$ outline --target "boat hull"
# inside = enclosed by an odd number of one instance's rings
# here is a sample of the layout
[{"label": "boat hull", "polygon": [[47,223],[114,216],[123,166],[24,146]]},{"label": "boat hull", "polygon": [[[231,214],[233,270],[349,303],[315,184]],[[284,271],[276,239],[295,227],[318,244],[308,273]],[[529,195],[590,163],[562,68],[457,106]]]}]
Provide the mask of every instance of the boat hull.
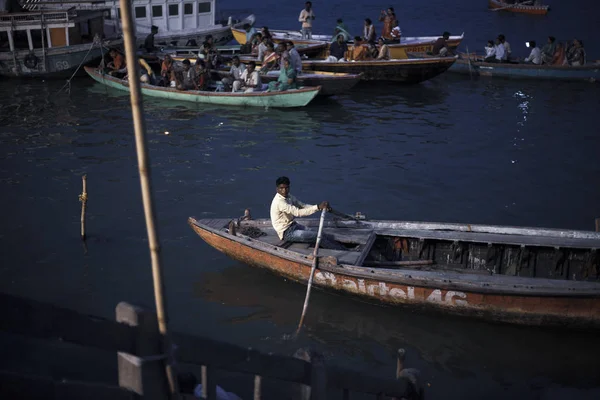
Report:
[{"label": "boat hull", "polygon": [[[482,290],[455,290],[447,280],[439,280],[439,284],[419,285],[412,281],[410,274],[405,275],[407,283],[376,278],[369,268],[361,268],[365,272],[357,273],[359,267],[347,266],[335,266],[321,262],[315,272],[314,284],[320,287],[361,297],[373,302],[389,305],[409,305],[434,309],[455,315],[475,317],[493,321],[529,325],[546,325],[563,326],[571,328],[594,329],[600,328],[600,299],[597,295],[581,296],[529,295],[507,294]],[[254,240],[246,237],[242,238],[230,235],[223,230],[219,231],[197,223],[196,219],[190,218],[189,223],[192,228],[206,243],[234,259],[255,267],[263,268],[292,280],[306,284],[310,275],[311,265],[310,257],[299,259],[281,247],[269,252],[269,245],[264,245],[262,250],[251,245]]]},{"label": "boat hull", "polygon": [[[388,44],[390,52],[390,57],[394,59],[404,59],[409,58],[408,53],[431,52],[437,37],[427,36],[429,37],[407,37],[402,39],[401,43],[392,43]],[[330,35],[313,35],[313,40],[305,40],[301,39],[301,33],[294,31],[272,30],[273,42],[278,43],[285,41],[292,41],[297,45],[307,45],[324,42],[328,46],[332,39]],[[231,28],[235,40],[242,44],[246,44],[246,32],[240,29]],[[458,36],[451,36],[447,42],[449,47],[453,49],[457,48],[463,39],[464,35]]]},{"label": "boat hull", "polygon": [[[37,60],[34,67],[30,68],[26,65],[25,59],[30,54],[29,50],[15,52],[13,57],[13,52],[0,53],[0,76],[12,77],[51,78],[68,78],[81,66],[96,64],[101,60],[103,51],[99,46],[95,46],[90,50],[91,44],[52,48],[46,49],[46,54],[44,58],[43,49],[35,49],[33,52]],[[110,42],[112,45],[122,44],[122,40]]]},{"label": "boat hull", "polygon": [[521,13],[536,15],[546,15],[549,10],[549,6],[545,5],[536,6],[534,5],[517,5],[519,4],[511,5],[500,1],[494,0],[488,0],[489,9],[493,9],[510,12]]},{"label": "boat hull", "polygon": [[434,78],[449,69],[456,60],[456,57],[440,57],[438,58],[416,59],[371,61],[341,62],[311,61],[312,60],[303,61],[303,70],[308,71],[319,71],[358,74],[362,74],[360,79],[365,80],[394,81],[409,84],[416,84]]},{"label": "boat hull", "polygon": [[543,80],[574,81],[597,82],[600,78],[600,64],[590,64],[578,67],[572,66],[539,66],[528,64],[510,64],[488,63],[473,61],[469,63],[469,59],[459,59],[449,70],[449,72],[468,74],[491,77],[498,77],[516,79],[532,79]]},{"label": "boat hull", "polygon": [[[316,97],[321,87],[312,88],[306,88],[281,92],[230,93],[218,92],[182,91],[171,88],[164,88],[145,84],[141,84],[141,91],[143,95],[171,100],[187,101],[206,104],[251,107],[282,108],[301,107],[305,106]],[[107,75],[101,74],[95,68],[86,67],[85,70],[94,80],[107,86],[121,90],[130,91],[127,82]]]}]

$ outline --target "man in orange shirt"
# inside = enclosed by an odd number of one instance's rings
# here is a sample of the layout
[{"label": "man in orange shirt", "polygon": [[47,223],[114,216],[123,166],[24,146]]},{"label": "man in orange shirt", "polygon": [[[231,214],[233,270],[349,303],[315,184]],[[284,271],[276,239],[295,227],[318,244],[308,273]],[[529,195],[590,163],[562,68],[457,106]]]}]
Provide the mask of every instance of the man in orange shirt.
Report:
[{"label": "man in orange shirt", "polygon": [[361,38],[357,36],[354,40],[354,44],[352,52],[352,60],[357,61],[362,61],[369,60],[371,57],[367,47],[362,44],[366,43]]}]

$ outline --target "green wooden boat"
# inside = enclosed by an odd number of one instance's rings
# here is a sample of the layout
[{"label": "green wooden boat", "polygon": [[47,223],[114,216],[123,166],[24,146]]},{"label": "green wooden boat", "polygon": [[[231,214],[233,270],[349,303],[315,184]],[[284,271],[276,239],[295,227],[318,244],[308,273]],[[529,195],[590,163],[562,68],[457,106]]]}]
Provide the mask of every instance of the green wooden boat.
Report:
[{"label": "green wooden boat", "polygon": [[[300,107],[306,106],[309,103],[316,97],[320,90],[320,86],[316,87],[306,87],[299,89],[277,92],[232,93],[228,92],[196,91],[183,91],[172,88],[161,87],[141,83],[141,90],[144,95],[166,99],[218,105],[229,105],[233,106],[279,108]],[[85,67],[85,71],[96,81],[107,86],[125,91],[129,91],[128,81],[120,79],[104,74],[98,69],[89,67]]]}]

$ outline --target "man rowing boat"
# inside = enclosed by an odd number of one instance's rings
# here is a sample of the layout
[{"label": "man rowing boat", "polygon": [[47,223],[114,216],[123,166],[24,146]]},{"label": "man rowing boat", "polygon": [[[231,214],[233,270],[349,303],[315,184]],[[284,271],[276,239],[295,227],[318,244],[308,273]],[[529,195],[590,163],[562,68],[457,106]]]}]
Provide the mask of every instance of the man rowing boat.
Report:
[{"label": "man rowing boat", "polygon": [[[316,242],[317,236],[317,231],[308,229],[294,220],[295,217],[303,217],[311,215],[321,210],[325,209],[329,210],[330,206],[328,202],[324,201],[317,205],[311,205],[303,203],[290,194],[290,181],[288,177],[283,176],[276,179],[276,188],[277,192],[273,199],[270,210],[270,215],[272,224],[279,238],[289,242],[308,243],[312,243]],[[330,236],[323,233],[321,240],[320,247],[339,250],[347,250],[344,246],[337,242]]]}]

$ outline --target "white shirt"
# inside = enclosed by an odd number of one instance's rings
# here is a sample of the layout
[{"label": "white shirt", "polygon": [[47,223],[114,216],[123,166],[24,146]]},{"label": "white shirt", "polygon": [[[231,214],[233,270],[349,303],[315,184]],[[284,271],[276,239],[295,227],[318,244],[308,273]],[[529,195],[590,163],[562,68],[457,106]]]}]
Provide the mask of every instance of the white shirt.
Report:
[{"label": "white shirt", "polygon": [[511,53],[511,49],[510,44],[506,41],[505,41],[502,43],[505,49],[505,55],[504,60],[508,59]]},{"label": "white shirt", "polygon": [[310,205],[303,203],[291,195],[286,198],[276,192],[271,205],[270,212],[271,222],[278,236],[282,241],[285,230],[293,223],[295,217],[300,217],[312,215],[318,211],[318,205]]},{"label": "white shirt", "polygon": [[495,56],[496,52],[495,47],[491,46],[493,47],[486,46],[485,49],[486,55],[485,57],[487,58],[493,56]]},{"label": "white shirt", "polygon": [[310,11],[306,11],[306,9],[303,9],[300,14],[299,18],[299,22],[302,22],[302,28],[312,28],[312,21],[315,15],[312,9],[312,7]]},{"label": "white shirt", "polygon": [[245,69],[242,73],[240,77],[240,78],[244,83],[245,86],[251,86],[258,85],[254,88],[257,90],[260,90],[261,82],[260,76],[258,72],[259,71],[254,70],[253,72],[249,74],[249,70]]},{"label": "white shirt", "polygon": [[498,60],[503,60],[505,55],[505,48],[503,44],[501,42],[500,44],[494,46],[495,52],[495,58]]},{"label": "white shirt", "polygon": [[242,73],[245,71],[245,65],[241,63],[240,64],[237,68],[235,65],[233,65],[231,66],[230,73],[233,77],[234,80],[242,79],[241,78]]},{"label": "white shirt", "polygon": [[536,45],[531,51],[530,55],[526,58],[525,59],[526,62],[532,62],[537,65],[541,64],[541,51]]},{"label": "white shirt", "polygon": [[399,26],[397,26],[393,28],[391,32],[391,36],[394,38],[397,38],[401,37],[401,30]]},{"label": "white shirt", "polygon": [[267,49],[267,46],[262,42],[261,42],[258,47],[258,59],[262,62],[264,58],[264,53]]},{"label": "white shirt", "polygon": [[300,56],[298,52],[295,48],[292,48],[289,52],[290,60],[290,64],[294,70],[298,73],[301,73],[302,69],[302,61]]}]

